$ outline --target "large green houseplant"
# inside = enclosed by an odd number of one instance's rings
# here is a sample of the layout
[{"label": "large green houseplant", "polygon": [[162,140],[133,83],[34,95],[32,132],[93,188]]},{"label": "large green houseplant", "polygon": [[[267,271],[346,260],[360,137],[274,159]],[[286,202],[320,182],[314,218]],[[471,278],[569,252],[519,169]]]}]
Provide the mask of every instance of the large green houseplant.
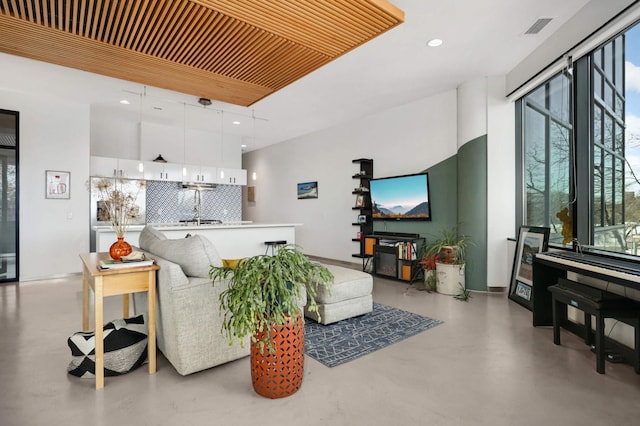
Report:
[{"label": "large green houseplant", "polygon": [[[233,344],[234,339],[239,339],[241,344],[246,336],[251,336],[252,378],[254,388],[258,394],[274,398],[287,395],[274,396],[265,391],[262,383],[257,383],[263,373],[271,376],[278,373],[278,367],[273,365],[281,363],[286,356],[283,345],[279,345],[278,335],[293,330],[292,333],[302,337],[302,341],[296,344],[297,358],[289,364],[299,364],[302,371],[304,340],[303,314],[301,306],[306,300],[309,311],[317,311],[316,290],[318,286],[329,287],[333,280],[333,275],[325,266],[312,261],[302,253],[299,247],[294,245],[281,246],[273,255],[260,255],[241,260],[235,267],[210,267],[210,277],[215,285],[228,281],[228,287],[221,292],[219,299],[220,308],[223,315],[222,332],[229,338],[229,343]],[[303,377],[300,370],[297,384],[292,385],[294,389],[288,395],[298,390]],[[288,381],[286,377],[278,377],[277,382]],[[263,379],[272,381],[273,377],[267,377]]]},{"label": "large green houseplant", "polygon": [[451,227],[442,229],[440,233],[427,247],[425,251],[425,256],[433,257],[438,256],[439,263],[458,264],[465,264],[466,250],[472,243],[469,236],[459,233],[457,225]]},{"label": "large green houseplant", "polygon": [[460,233],[457,226],[442,229],[440,235],[426,246],[423,262],[428,263],[428,261],[435,263],[436,279],[436,290],[440,293],[453,295],[460,299],[465,300],[469,299],[469,294],[465,287],[465,271],[466,251],[469,246],[473,244],[469,236]]}]

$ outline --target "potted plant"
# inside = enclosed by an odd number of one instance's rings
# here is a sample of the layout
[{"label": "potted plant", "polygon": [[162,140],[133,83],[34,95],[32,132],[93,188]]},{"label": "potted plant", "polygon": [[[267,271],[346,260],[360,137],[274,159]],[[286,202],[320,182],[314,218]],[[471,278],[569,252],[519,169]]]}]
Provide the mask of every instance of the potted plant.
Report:
[{"label": "potted plant", "polygon": [[441,235],[428,245],[424,255],[431,258],[439,257],[435,261],[435,266],[437,278],[437,292],[444,294],[457,296],[461,294],[468,294],[465,288],[465,266],[466,250],[472,243],[470,237],[459,233],[457,226],[441,230]]},{"label": "potted plant", "polygon": [[229,344],[233,344],[234,339],[239,339],[241,344],[244,337],[251,336],[251,366],[253,387],[258,394],[272,398],[288,396],[296,392],[302,383],[304,360],[304,319],[301,307],[307,301],[309,310],[317,313],[316,290],[318,286],[329,287],[334,277],[324,265],[313,262],[294,245],[281,246],[273,255],[260,255],[241,260],[235,267],[210,267],[210,277],[216,286],[222,280],[228,280],[228,287],[220,294],[219,303],[223,317],[222,332],[229,338]]},{"label": "potted plant", "polygon": [[431,254],[423,253],[422,257],[419,263],[422,267],[424,280],[423,282],[424,290],[431,292],[437,290],[437,286],[436,263],[439,258],[439,254]]}]

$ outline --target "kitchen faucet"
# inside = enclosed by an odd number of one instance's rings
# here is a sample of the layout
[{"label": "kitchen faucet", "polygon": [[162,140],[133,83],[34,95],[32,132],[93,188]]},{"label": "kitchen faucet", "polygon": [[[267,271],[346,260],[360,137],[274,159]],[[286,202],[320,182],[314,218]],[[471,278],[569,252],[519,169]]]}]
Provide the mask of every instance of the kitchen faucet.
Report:
[{"label": "kitchen faucet", "polygon": [[194,209],[195,213],[193,219],[197,224],[199,227],[201,216],[200,218],[201,210],[201,197],[200,190],[198,189],[194,189],[195,192],[194,197]]}]

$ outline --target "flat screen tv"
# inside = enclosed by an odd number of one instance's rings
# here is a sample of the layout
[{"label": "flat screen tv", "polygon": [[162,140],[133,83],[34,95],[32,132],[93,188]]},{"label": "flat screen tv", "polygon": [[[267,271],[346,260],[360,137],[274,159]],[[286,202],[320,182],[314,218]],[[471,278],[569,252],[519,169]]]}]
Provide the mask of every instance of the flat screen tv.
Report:
[{"label": "flat screen tv", "polygon": [[420,173],[418,174],[406,175],[375,179],[370,180],[370,192],[373,210],[372,215],[373,220],[386,220],[393,221],[410,220],[414,221],[427,220],[431,220],[431,211],[430,206],[428,173]]}]

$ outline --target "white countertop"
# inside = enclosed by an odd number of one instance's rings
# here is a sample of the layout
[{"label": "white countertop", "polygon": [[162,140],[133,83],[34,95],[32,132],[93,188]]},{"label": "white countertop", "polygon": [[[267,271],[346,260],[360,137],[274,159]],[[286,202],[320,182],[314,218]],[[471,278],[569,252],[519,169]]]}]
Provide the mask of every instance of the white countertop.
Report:
[{"label": "white countertop", "polygon": [[[187,234],[200,235],[214,242],[220,257],[227,259],[236,259],[254,256],[265,253],[265,241],[286,241],[290,244],[295,244],[295,228],[301,224],[236,223],[232,223],[209,225],[191,225],[170,223],[156,224],[149,224],[155,227],[169,239],[184,238]],[[110,226],[96,226],[96,252],[107,252],[115,240],[115,230]],[[125,238],[130,244],[137,245],[144,225],[132,225],[127,228]]]},{"label": "white countertop", "polygon": [[[209,224],[195,225],[184,223],[149,223],[148,225],[152,226],[161,230],[213,230],[218,229],[243,228],[263,228],[282,227],[299,226],[303,225],[299,223],[293,224],[262,224],[242,221],[244,222],[233,222],[218,224]],[[101,233],[114,232],[113,226],[94,226],[93,228],[96,232]],[[127,227],[127,231],[141,231],[145,225],[132,225]]]}]

